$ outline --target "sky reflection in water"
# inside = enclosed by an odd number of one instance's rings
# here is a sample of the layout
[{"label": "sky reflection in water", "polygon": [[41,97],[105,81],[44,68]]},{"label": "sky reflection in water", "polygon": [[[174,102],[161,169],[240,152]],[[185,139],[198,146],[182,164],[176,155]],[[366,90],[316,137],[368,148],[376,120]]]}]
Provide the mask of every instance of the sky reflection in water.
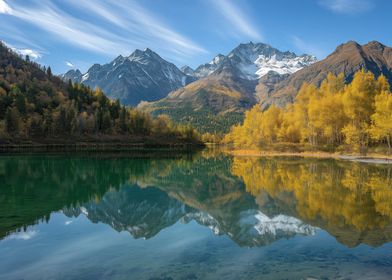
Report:
[{"label": "sky reflection in water", "polygon": [[388,279],[392,269],[392,213],[391,166],[328,160],[231,158],[220,155],[199,154],[170,159],[157,157],[139,158],[63,156],[4,156],[0,158],[0,259],[0,279],[190,279],[299,279],[308,277],[338,279]]}]

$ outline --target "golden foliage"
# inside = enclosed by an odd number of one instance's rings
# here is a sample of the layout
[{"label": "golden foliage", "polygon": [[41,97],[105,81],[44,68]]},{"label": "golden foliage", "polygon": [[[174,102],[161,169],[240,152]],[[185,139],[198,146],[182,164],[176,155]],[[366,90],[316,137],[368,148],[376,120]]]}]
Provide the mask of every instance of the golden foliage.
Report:
[{"label": "golden foliage", "polygon": [[391,148],[392,132],[392,98],[388,82],[383,75],[376,79],[372,73],[363,70],[356,73],[351,83],[345,86],[343,73],[337,76],[330,73],[318,88],[313,85],[304,83],[298,93],[295,102],[282,109],[272,106],[263,112],[257,105],[246,113],[243,124],[233,127],[230,133],[225,137],[224,142],[233,144],[237,148],[259,147],[263,145],[279,142],[306,143],[314,146],[325,145],[339,146],[346,143],[356,150],[364,150],[370,142],[378,144],[386,141]]}]

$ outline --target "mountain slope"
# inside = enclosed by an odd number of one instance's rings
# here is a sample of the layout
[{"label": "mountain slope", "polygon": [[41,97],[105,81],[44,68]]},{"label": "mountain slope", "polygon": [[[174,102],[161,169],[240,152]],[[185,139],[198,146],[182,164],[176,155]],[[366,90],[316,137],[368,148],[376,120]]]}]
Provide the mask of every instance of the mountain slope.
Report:
[{"label": "mountain slope", "polygon": [[221,65],[225,58],[225,56],[221,54],[219,54],[216,56],[208,63],[201,65],[194,70],[194,72],[193,76],[197,77],[198,78],[204,78],[211,74],[218,69]]},{"label": "mountain slope", "polygon": [[83,74],[81,73],[79,69],[74,70],[73,68],[72,70],[70,70],[64,74],[60,75],[60,78],[65,81],[71,80],[72,82],[77,83],[81,83]]},{"label": "mountain slope", "polygon": [[[153,101],[166,97],[168,93],[181,87],[196,79],[185,74],[173,64],[161,58],[158,54],[147,48],[143,51],[137,50],[127,57],[119,56],[111,62],[103,65],[95,64],[81,77],[76,76],[77,79],[71,79],[75,82],[80,82],[93,88],[100,87],[111,99],[119,99],[124,105],[136,105],[141,101]],[[65,79],[76,74],[71,70],[64,75]]]},{"label": "mountain slope", "polygon": [[372,72],[377,76],[384,74],[389,82],[392,83],[392,48],[385,46],[379,42],[373,41],[365,45],[361,45],[353,41],[350,41],[337,47],[337,49],[325,59],[315,63],[291,75],[286,79],[276,84],[271,88],[265,87],[261,85],[257,87],[257,93],[263,108],[267,107],[271,104],[275,104],[281,106],[294,100],[296,94],[301,86],[305,82],[312,83],[318,86],[326,77],[329,72],[335,74],[344,73],[347,82],[351,81],[355,72],[361,69],[364,69]]},{"label": "mountain slope", "polygon": [[241,121],[243,113],[257,103],[257,98],[255,94],[255,89],[259,79],[270,73],[278,77],[279,81],[287,77],[287,74],[294,72],[301,68],[314,62],[315,57],[307,55],[298,56],[290,52],[282,52],[268,45],[260,43],[256,44],[251,42],[247,44],[241,44],[226,56],[218,55],[209,63],[199,66],[194,72],[193,76],[200,79],[178,90],[171,93],[165,98],[155,102],[140,104],[140,108],[156,114],[168,114],[174,121],[179,122],[191,123],[202,132],[226,132],[230,126]]},{"label": "mountain slope", "polygon": [[71,145],[79,143],[95,142],[110,143],[146,143],[158,145],[170,144],[195,140],[195,135],[192,128],[174,127],[165,119],[153,119],[143,112],[122,106],[119,102],[113,101],[106,97],[101,90],[93,90],[83,85],[66,83],[57,76],[53,76],[50,67],[46,68],[21,57],[0,43],[0,140],[1,148],[15,147],[19,144],[33,145],[38,144],[52,144]]},{"label": "mountain slope", "polygon": [[163,114],[169,115],[174,121],[182,123],[189,123],[196,127],[200,132],[219,132],[224,131],[234,123],[240,122],[243,112],[252,107],[257,102],[253,93],[256,82],[242,79],[238,77],[235,73],[231,73],[228,69],[219,73],[215,73],[205,78],[192,83],[185,87],[171,93],[165,98],[156,102],[140,104],[140,108],[149,111],[156,115]]}]

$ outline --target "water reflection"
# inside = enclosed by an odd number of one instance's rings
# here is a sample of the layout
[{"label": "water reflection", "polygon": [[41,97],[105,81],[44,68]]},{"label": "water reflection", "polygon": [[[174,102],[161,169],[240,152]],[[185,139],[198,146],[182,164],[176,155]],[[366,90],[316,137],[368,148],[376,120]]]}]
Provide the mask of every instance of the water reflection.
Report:
[{"label": "water reflection", "polygon": [[127,231],[135,238],[150,238],[179,221],[185,223],[192,221],[209,228],[215,235],[226,235],[240,246],[250,247],[266,245],[282,238],[286,239],[299,235],[310,236],[316,234],[318,228],[325,230],[346,246],[353,247],[363,243],[373,246],[379,246],[392,240],[392,208],[391,167],[330,160],[231,158],[220,155],[192,155],[174,159],[156,158],[129,158],[107,157],[103,158],[74,156],[30,157],[13,156],[0,158],[0,237],[4,238],[8,234],[40,221],[49,221],[51,213],[61,211],[69,217],[84,215],[93,223],[105,223],[120,232]]},{"label": "water reflection", "polygon": [[374,246],[378,246],[392,239],[392,186],[391,167],[387,165],[373,165],[332,160],[256,159],[235,158],[233,162],[232,172],[241,178],[245,182],[246,190],[254,196],[261,209],[272,202],[279,207],[280,211],[296,217],[308,223],[319,227],[327,231],[338,239],[342,243],[348,246],[355,246],[364,243]]}]

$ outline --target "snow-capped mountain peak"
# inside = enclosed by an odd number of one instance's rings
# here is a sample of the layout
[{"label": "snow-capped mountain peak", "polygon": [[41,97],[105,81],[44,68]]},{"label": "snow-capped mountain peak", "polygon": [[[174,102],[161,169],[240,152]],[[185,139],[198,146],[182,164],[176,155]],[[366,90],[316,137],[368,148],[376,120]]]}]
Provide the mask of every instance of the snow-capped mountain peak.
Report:
[{"label": "snow-capped mountain peak", "polygon": [[241,44],[231,52],[229,53],[228,57],[239,72],[242,78],[251,80],[258,79],[265,75],[270,71],[274,71],[279,74],[291,74],[317,61],[316,57],[309,55],[303,55],[299,56],[292,52],[283,52],[276,49],[267,44],[251,42],[247,44]]},{"label": "snow-capped mountain peak", "polygon": [[214,65],[219,65],[225,58],[225,56],[221,54],[219,54],[213,58],[214,59],[207,64]]},{"label": "snow-capped mountain peak", "polygon": [[194,76],[194,74],[195,70],[190,67],[186,65],[183,66],[179,69],[185,74],[190,76]]},{"label": "snow-capped mountain peak", "polygon": [[193,76],[197,78],[202,78],[206,77],[216,71],[223,63],[226,58],[224,55],[220,54],[216,55],[211,61],[205,64],[201,65],[194,70]]},{"label": "snow-capped mountain peak", "polygon": [[199,66],[192,75],[198,78],[203,78],[215,73],[220,73],[224,68],[231,69],[238,74],[241,78],[249,80],[255,80],[259,79],[270,71],[274,71],[280,75],[291,74],[317,61],[316,57],[309,55],[303,55],[299,56],[292,52],[283,52],[267,44],[250,42],[241,44],[235,48],[226,56],[219,54],[213,58],[210,62]]},{"label": "snow-capped mountain peak", "polygon": [[[80,82],[93,88],[100,87],[110,98],[119,99],[123,104],[130,105],[136,105],[142,101],[153,101],[164,97],[170,92],[183,86],[196,79],[184,73],[173,64],[165,60],[156,53],[147,47],[146,49],[142,50],[137,49],[127,57],[121,55],[117,56],[114,60],[104,65],[94,64],[86,73],[77,75],[76,79],[72,81]],[[69,73],[67,76],[71,77],[75,73]]]}]

